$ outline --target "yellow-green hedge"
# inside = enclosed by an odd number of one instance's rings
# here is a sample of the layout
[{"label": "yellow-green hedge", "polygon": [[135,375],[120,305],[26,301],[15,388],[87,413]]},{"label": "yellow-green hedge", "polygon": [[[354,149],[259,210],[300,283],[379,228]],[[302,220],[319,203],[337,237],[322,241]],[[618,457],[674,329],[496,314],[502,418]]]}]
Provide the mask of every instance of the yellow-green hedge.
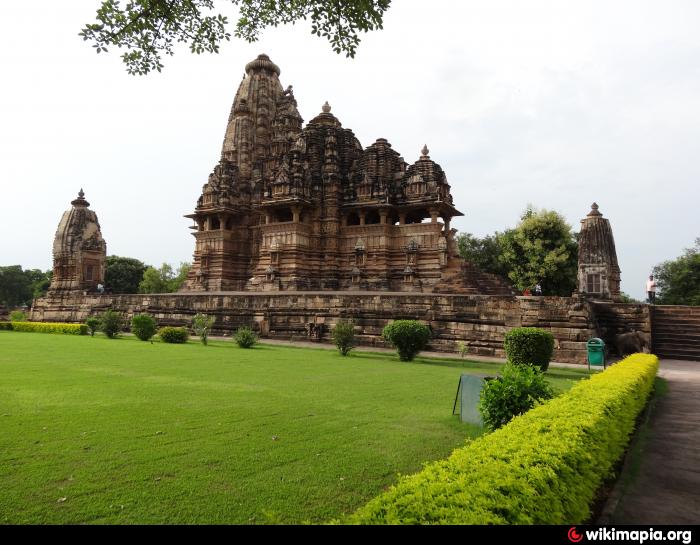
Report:
[{"label": "yellow-green hedge", "polygon": [[652,355],[636,354],[589,379],[578,383],[568,392],[512,420],[509,424],[458,449],[446,460],[430,463],[418,474],[402,478],[397,485],[368,503],[343,522],[365,524],[580,524],[586,521],[596,492],[621,458],[634,428],[636,418],[647,402],[658,367],[658,358]]},{"label": "yellow-green hedge", "polygon": [[84,324],[58,323],[30,322],[0,322],[0,330],[9,330],[27,332],[54,333],[59,334],[87,335],[88,331],[88,327]]}]

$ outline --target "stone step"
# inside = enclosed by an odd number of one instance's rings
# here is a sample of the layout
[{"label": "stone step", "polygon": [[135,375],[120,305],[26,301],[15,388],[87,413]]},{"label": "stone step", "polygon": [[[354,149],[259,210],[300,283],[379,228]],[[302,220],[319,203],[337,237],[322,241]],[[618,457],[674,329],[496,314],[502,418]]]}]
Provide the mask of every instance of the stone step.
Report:
[{"label": "stone step", "polygon": [[691,351],[679,350],[657,350],[655,349],[651,351],[659,357],[672,359],[687,360],[700,361],[700,351],[695,352]]},{"label": "stone step", "polygon": [[696,333],[685,333],[677,330],[661,331],[655,329],[653,335],[655,339],[667,339],[682,342],[686,341],[691,342],[700,342],[700,334]]}]

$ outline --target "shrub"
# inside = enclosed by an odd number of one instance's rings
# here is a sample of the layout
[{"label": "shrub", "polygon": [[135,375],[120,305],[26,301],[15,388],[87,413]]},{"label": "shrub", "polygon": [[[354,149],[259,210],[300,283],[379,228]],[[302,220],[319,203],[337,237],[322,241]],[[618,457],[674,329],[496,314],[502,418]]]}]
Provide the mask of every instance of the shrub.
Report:
[{"label": "shrub", "polygon": [[88,331],[87,325],[83,324],[57,323],[37,322],[1,322],[0,329],[11,330],[21,332],[31,332],[46,333],[61,334],[86,335]]},{"label": "shrub", "polygon": [[428,327],[415,320],[397,320],[383,328],[382,337],[397,349],[401,361],[412,361],[417,354],[426,347],[430,338],[430,331]]},{"label": "shrub", "polygon": [[182,327],[175,327],[167,326],[159,329],[158,334],[161,340],[166,343],[182,344],[187,342],[189,338],[189,334],[186,328]]},{"label": "shrub", "polygon": [[351,322],[343,322],[341,321],[334,326],[332,333],[332,338],[334,343],[340,351],[341,355],[346,356],[351,351],[354,346],[354,324]]},{"label": "shrub", "polygon": [[502,376],[492,380],[486,381],[480,395],[479,410],[486,428],[495,430],[508,423],[513,417],[523,414],[544,400],[551,399],[554,395],[552,387],[546,382],[543,372],[536,367],[509,363],[502,369]]},{"label": "shrub", "polygon": [[147,341],[151,339],[156,332],[157,326],[156,320],[151,316],[147,314],[139,314],[132,317],[131,324],[131,330],[133,334],[143,341]]},{"label": "shrub", "polygon": [[17,311],[12,311],[9,316],[11,322],[25,322],[27,321],[27,317],[26,313],[20,310],[15,310]]},{"label": "shrub", "polygon": [[96,317],[88,317],[86,320],[86,325],[90,332],[90,335],[94,337],[96,331],[99,330],[100,326],[100,319]]},{"label": "shrub", "polygon": [[417,474],[401,478],[399,483],[364,506],[345,521],[360,524],[581,524],[589,519],[591,506],[602,483],[608,478],[624,452],[638,415],[645,405],[653,386],[659,361],[654,355],[635,354],[587,380],[581,381],[566,393],[535,408],[492,433],[487,434],[456,450],[448,459],[428,464]]},{"label": "shrub", "polygon": [[114,338],[119,335],[124,325],[123,317],[119,313],[115,312],[110,309],[103,313],[100,318],[100,330],[109,338]]},{"label": "shrub", "polygon": [[515,364],[532,365],[536,365],[540,367],[543,372],[547,370],[552,357],[554,346],[554,336],[549,332],[538,328],[524,327],[515,328],[506,333],[504,343],[504,347],[508,360]]},{"label": "shrub", "polygon": [[257,343],[257,337],[253,331],[248,327],[240,327],[236,332],[234,336],[234,341],[242,348],[250,348]]},{"label": "shrub", "polygon": [[458,341],[457,344],[457,349],[462,359],[463,358],[468,354],[470,350],[470,346],[464,341]]},{"label": "shrub", "polygon": [[193,319],[193,329],[196,334],[200,337],[202,344],[207,345],[208,336],[215,321],[215,316],[209,316],[205,314],[197,313]]}]

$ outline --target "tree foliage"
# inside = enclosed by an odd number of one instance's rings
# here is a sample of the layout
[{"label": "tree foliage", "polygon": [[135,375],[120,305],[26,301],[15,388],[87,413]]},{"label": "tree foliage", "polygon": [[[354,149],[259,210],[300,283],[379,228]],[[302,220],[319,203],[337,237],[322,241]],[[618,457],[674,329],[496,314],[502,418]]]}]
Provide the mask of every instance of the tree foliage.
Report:
[{"label": "tree foliage", "polygon": [[566,296],[571,295],[576,286],[578,251],[578,244],[571,228],[562,216],[555,211],[537,210],[529,206],[521,217],[519,223],[515,228],[495,233],[480,239],[468,233],[462,234],[457,237],[458,248],[461,256],[475,264],[484,271],[506,277],[521,291],[532,288],[539,283],[545,295],[555,295]]},{"label": "tree foliage", "polygon": [[139,285],[148,266],[139,260],[132,258],[116,256],[109,256],[106,258],[105,271],[105,286],[114,293],[128,293],[133,294],[138,292]]},{"label": "tree foliage", "polygon": [[138,293],[173,293],[180,289],[186,279],[190,269],[191,265],[183,262],[179,266],[176,273],[171,265],[166,263],[162,264],[160,268],[148,267],[143,274],[143,278],[139,284],[138,289]]},{"label": "tree foliage", "polygon": [[656,266],[653,271],[659,293],[656,299],[656,304],[677,305],[685,305],[700,306],[700,238],[696,238],[694,247],[685,250],[681,256],[674,260],[666,261]]},{"label": "tree foliage", "polygon": [[43,272],[38,269],[31,269],[23,270],[20,265],[7,266],[0,267],[0,306],[6,306],[9,308],[25,305],[30,306],[33,299],[43,296],[47,291],[51,281],[52,271]]},{"label": "tree foliage", "polygon": [[[85,25],[79,34],[85,41],[91,42],[97,53],[106,52],[113,46],[127,49],[121,56],[129,74],[143,75],[163,68],[162,55],[174,55],[174,44],[185,43],[192,53],[218,53],[222,42],[230,40],[231,34],[228,29],[228,18],[217,10],[217,3],[221,8],[225,1],[205,0],[130,0],[123,4],[116,0],[103,0],[96,14],[96,22]],[[256,42],[265,28],[309,20],[312,34],[327,39],[336,53],[343,53],[353,58],[360,42],[359,33],[382,28],[383,15],[390,5],[390,0],[227,0],[238,9],[238,19],[232,34],[249,42]]]}]

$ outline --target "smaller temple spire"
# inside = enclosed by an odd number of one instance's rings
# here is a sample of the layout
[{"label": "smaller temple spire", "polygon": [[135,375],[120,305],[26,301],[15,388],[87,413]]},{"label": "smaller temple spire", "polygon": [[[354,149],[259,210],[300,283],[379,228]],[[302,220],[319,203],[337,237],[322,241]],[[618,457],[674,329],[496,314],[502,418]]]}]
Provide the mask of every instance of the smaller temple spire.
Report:
[{"label": "smaller temple spire", "polygon": [[327,100],[322,107],[322,109],[323,113],[327,113],[326,114],[331,112],[331,107],[328,102]]}]

